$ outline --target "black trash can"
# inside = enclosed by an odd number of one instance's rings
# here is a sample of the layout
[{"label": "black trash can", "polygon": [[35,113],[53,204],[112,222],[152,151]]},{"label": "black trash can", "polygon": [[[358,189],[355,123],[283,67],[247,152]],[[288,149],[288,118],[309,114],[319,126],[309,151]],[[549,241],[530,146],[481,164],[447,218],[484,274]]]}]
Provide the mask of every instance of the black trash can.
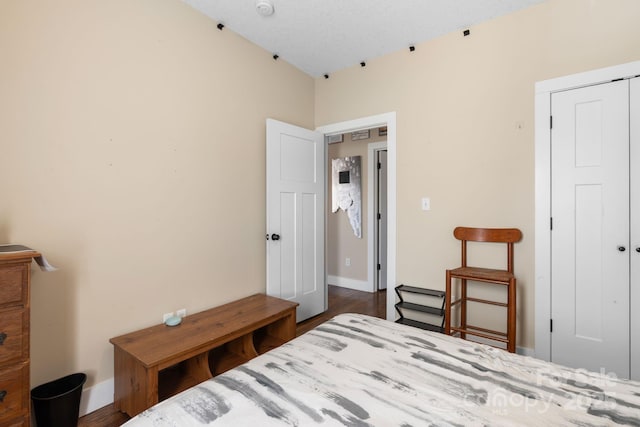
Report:
[{"label": "black trash can", "polygon": [[78,422],[80,401],[82,392],[82,387],[86,380],[86,374],[82,373],[75,373],[42,385],[38,386],[31,390],[31,397],[34,409],[36,423],[37,427],[77,427]]}]

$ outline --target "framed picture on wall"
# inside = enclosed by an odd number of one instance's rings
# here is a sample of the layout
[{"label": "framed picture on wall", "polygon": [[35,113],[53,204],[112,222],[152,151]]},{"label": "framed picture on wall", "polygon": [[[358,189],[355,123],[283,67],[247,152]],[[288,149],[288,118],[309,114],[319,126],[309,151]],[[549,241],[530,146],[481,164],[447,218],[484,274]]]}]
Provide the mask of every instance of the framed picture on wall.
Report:
[{"label": "framed picture on wall", "polygon": [[370,137],[370,132],[367,128],[367,130],[362,130],[354,132],[351,133],[351,140],[353,141],[367,139]]},{"label": "framed picture on wall", "polygon": [[327,143],[330,144],[340,143],[343,142],[343,135],[341,134],[337,134],[339,135],[330,135],[326,136]]}]

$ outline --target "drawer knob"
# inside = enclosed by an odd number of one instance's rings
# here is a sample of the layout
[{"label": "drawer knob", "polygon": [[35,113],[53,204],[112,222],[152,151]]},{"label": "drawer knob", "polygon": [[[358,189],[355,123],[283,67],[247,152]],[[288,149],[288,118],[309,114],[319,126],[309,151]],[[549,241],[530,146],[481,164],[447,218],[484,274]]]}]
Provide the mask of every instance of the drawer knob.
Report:
[{"label": "drawer knob", "polygon": [[0,345],[3,345],[6,338],[7,338],[7,334],[3,332],[1,333],[0,334]]},{"label": "drawer knob", "polygon": [[0,393],[0,402],[3,402],[4,399],[7,394],[7,391],[5,390],[1,390]]}]

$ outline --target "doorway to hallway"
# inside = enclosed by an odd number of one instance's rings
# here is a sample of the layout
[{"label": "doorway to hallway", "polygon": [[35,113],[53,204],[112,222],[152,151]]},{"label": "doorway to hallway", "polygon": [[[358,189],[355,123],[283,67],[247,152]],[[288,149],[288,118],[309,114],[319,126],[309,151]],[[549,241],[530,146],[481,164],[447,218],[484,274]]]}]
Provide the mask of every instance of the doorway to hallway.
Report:
[{"label": "doorway to hallway", "polygon": [[[327,238],[327,278],[328,284],[371,293],[387,287],[388,263],[387,259],[388,209],[388,145],[384,129],[379,127],[340,134],[333,142],[329,142],[327,156],[328,170],[327,195],[328,201],[326,234]],[[349,169],[345,174],[351,174],[351,180],[343,184],[341,174],[343,169]],[[355,219],[353,206],[357,206]]]},{"label": "doorway to hallway", "polygon": [[[318,127],[316,131],[328,136],[335,136],[362,130],[368,130],[373,131],[381,128],[385,128],[387,147],[388,170],[387,175],[387,231],[386,236],[387,254],[387,283],[391,286],[395,285],[396,277],[396,183],[396,112],[390,112],[331,124]],[[394,307],[396,300],[395,296],[385,291],[386,297],[386,317],[392,321],[396,318]],[[366,290],[370,293],[374,291],[372,268],[367,268]],[[331,280],[327,264],[327,282],[331,284]],[[367,262],[373,258],[367,255]],[[327,181],[327,186],[331,185]],[[346,263],[346,259],[342,260]]]}]

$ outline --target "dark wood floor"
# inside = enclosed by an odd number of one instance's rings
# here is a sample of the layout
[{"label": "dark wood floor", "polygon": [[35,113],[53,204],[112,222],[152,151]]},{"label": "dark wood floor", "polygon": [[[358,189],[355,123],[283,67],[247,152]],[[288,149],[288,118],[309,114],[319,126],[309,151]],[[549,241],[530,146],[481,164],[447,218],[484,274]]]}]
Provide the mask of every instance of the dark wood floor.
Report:
[{"label": "dark wood floor", "polygon": [[[329,286],[328,294],[329,298],[328,304],[329,308],[328,311],[298,324],[296,332],[299,336],[316,326],[340,313],[357,313],[366,314],[382,318],[386,318],[386,291],[374,293],[363,292],[334,286]],[[114,409],[113,405],[109,405],[85,416],[80,418],[78,425],[80,427],[118,427],[128,420],[128,416]]]}]

